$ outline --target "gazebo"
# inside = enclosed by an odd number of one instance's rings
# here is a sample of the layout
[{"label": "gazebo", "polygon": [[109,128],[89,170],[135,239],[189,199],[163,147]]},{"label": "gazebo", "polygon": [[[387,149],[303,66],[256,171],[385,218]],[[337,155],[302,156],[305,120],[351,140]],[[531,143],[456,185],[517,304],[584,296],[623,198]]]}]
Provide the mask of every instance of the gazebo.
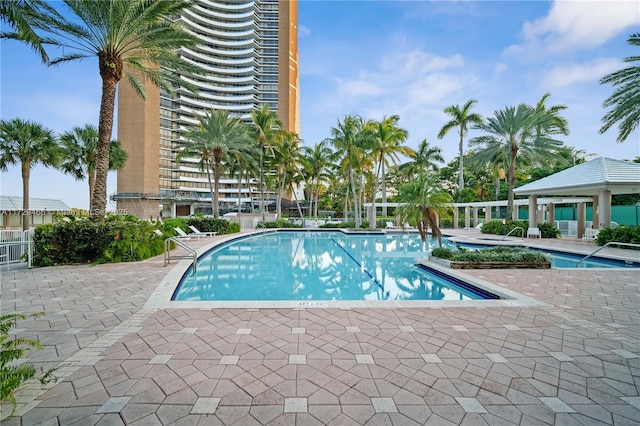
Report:
[{"label": "gazebo", "polygon": [[[586,196],[593,197],[593,228],[600,228],[611,227],[611,196],[615,194],[640,194],[640,164],[627,161],[599,157],[590,161],[575,166],[514,189],[514,195],[529,195],[529,228],[537,228],[537,196]],[[578,201],[578,238],[582,237],[585,229],[586,203]],[[553,212],[552,207],[548,212]]]}]

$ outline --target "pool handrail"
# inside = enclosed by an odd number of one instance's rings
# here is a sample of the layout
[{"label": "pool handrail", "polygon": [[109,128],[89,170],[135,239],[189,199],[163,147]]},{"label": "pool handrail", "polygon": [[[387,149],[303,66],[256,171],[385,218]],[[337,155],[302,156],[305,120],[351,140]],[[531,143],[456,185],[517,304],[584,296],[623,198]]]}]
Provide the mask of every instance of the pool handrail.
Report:
[{"label": "pool handrail", "polygon": [[516,226],[504,236],[501,240],[502,241],[507,237],[513,233],[515,231],[519,229],[521,230],[521,238],[524,239],[524,228],[519,226]]},{"label": "pool handrail", "polygon": [[[169,263],[171,259],[193,259],[193,271],[196,272],[197,270],[197,252],[183,241],[181,237],[170,237],[165,239],[164,254],[164,267]],[[170,244],[172,240],[176,245],[181,247],[190,253],[190,255],[182,255],[170,256],[171,249]]]},{"label": "pool handrail", "polygon": [[640,248],[640,244],[631,243],[617,242],[610,241],[605,244],[586,256],[577,262],[575,266],[578,267],[578,266],[581,262],[586,261],[586,260],[605,248],[611,245],[616,245],[632,247],[636,247]]}]

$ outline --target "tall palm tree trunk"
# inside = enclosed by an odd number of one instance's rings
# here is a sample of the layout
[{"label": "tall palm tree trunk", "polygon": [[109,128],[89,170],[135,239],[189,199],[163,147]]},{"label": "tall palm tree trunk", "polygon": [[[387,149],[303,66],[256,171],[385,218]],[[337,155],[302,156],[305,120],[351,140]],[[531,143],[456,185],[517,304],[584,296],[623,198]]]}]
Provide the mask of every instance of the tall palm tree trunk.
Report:
[{"label": "tall palm tree trunk", "polygon": [[102,80],[102,93],[99,116],[98,137],[98,145],[96,161],[96,180],[90,203],[90,213],[91,217],[99,220],[103,220],[106,214],[107,192],[107,177],[109,166],[109,155],[111,136],[113,128],[113,121],[115,106],[116,87],[122,75],[122,63],[121,59],[115,58],[109,58],[106,53],[99,53],[98,58],[99,67]]},{"label": "tall palm tree trunk", "polygon": [[356,190],[355,181],[353,174],[353,170],[350,164],[349,171],[350,181],[351,185],[351,189],[354,203],[355,225],[356,229],[360,229],[360,216],[358,206],[358,198]]},{"label": "tall palm tree trunk", "polygon": [[214,168],[214,198],[213,202],[214,206],[213,216],[217,219],[219,216],[219,190],[220,172],[220,168],[221,160],[215,157]]},{"label": "tall palm tree trunk", "polygon": [[463,134],[461,131],[460,135],[459,148],[459,185],[458,183],[460,193],[464,190],[464,186],[463,165]]},{"label": "tall palm tree trunk", "polygon": [[87,176],[88,180],[89,192],[89,199],[90,201],[95,187],[95,170],[91,170],[93,171],[88,171]]},{"label": "tall palm tree trunk", "polygon": [[29,191],[30,169],[30,162],[24,161],[22,164],[21,169],[23,189],[23,200],[22,223],[22,227],[23,231],[29,230],[29,221],[30,217],[29,210]]},{"label": "tall palm tree trunk", "polygon": [[508,200],[507,207],[507,220],[512,218],[513,211],[514,195],[513,191],[515,186],[515,163],[518,151],[516,147],[512,147],[510,153],[509,176]]},{"label": "tall palm tree trunk", "polygon": [[383,205],[382,210],[382,215],[386,217],[388,212],[387,209],[386,202],[387,204],[386,183],[386,173],[384,161],[382,161],[382,175],[381,173],[382,180],[381,184],[382,194],[382,201]]},{"label": "tall palm tree trunk", "polygon": [[264,198],[264,147],[262,143],[260,145],[260,160],[259,158],[260,166],[260,197],[261,195],[260,204],[260,208],[262,215],[262,220],[263,224],[265,221]]},{"label": "tall palm tree trunk", "polygon": [[242,212],[242,188],[241,184],[242,180],[242,167],[240,167],[240,169],[238,173],[238,214],[240,215]]},{"label": "tall palm tree trunk", "polygon": [[296,203],[299,215],[303,222],[304,225],[304,217],[302,213],[301,207],[298,199],[293,187],[293,183],[290,183],[290,189],[294,197],[294,199]]},{"label": "tall palm tree trunk", "polygon": [[374,220],[374,217],[377,209],[376,204],[376,198],[378,187],[379,177],[381,170],[382,161],[380,161],[376,172],[373,191],[372,200],[372,205],[371,210],[372,208],[371,222],[368,226],[372,229],[376,229],[376,220]]},{"label": "tall palm tree trunk", "polygon": [[209,161],[205,161],[205,166],[206,170],[207,178],[209,185],[211,200],[212,214],[215,218],[216,208],[216,201],[217,201],[215,196],[214,183],[212,182],[211,175],[211,170]]}]

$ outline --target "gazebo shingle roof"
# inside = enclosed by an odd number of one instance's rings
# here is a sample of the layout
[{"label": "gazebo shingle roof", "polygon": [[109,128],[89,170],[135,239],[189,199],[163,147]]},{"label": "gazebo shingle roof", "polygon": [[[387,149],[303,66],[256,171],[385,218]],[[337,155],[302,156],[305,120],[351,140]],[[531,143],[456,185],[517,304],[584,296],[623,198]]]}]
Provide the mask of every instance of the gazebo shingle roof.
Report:
[{"label": "gazebo shingle roof", "polygon": [[[29,210],[36,210],[59,211],[71,211],[70,207],[60,200],[53,199],[33,198],[29,197]],[[0,196],[0,210],[5,211],[21,211],[23,207],[23,198],[15,196]]]},{"label": "gazebo shingle roof", "polygon": [[621,160],[600,157],[578,165],[514,189],[514,193],[518,195],[548,195],[581,196],[596,195],[599,191],[608,190],[613,194],[629,194],[640,193],[640,164]]}]

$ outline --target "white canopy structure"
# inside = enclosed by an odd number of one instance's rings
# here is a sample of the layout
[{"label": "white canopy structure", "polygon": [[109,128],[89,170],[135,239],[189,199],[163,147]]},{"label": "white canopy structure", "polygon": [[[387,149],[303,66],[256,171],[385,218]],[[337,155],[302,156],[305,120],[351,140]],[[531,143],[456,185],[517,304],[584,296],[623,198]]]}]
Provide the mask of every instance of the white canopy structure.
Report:
[{"label": "white canopy structure", "polygon": [[[640,164],[621,160],[600,157],[578,165],[514,189],[514,195],[529,195],[529,201],[530,211],[535,212],[537,204],[537,196],[593,196],[593,220],[594,228],[611,227],[611,194],[640,194]],[[578,238],[583,235],[586,213],[586,204],[581,201],[578,205]],[[536,215],[529,215],[529,228],[536,226]]]}]

